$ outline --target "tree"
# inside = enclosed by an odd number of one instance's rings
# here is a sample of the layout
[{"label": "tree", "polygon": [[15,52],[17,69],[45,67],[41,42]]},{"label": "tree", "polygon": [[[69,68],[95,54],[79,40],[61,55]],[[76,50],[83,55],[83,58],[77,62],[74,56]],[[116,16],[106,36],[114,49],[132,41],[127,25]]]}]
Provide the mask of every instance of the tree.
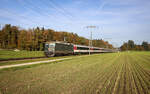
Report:
[{"label": "tree", "polygon": [[143,46],[144,50],[148,51],[149,49],[148,42],[143,41],[142,44],[142,48]]},{"label": "tree", "polygon": [[[11,26],[10,24],[6,24],[0,31],[0,48],[5,48],[5,49],[9,48],[12,49],[17,48],[23,50],[34,50],[32,51],[39,50],[44,50],[44,43],[50,41],[64,41],[64,37],[66,41],[67,42],[82,45],[89,45],[89,41],[88,39],[77,35],[78,34],[73,33],[57,31],[50,29],[45,29],[44,27],[40,29],[39,27],[31,29],[26,30],[24,29],[20,29],[19,27],[15,26]],[[112,44],[111,46],[109,43],[99,39],[95,39],[97,40],[92,40],[93,42],[93,46],[99,47],[103,47],[103,48],[107,46],[110,48],[112,48]]]},{"label": "tree", "polygon": [[22,30],[19,32],[18,39],[18,48],[22,50],[25,50],[26,48],[26,43],[27,37],[26,39],[27,34],[26,36],[27,32],[26,30]]},{"label": "tree", "polygon": [[135,49],[135,45],[133,40],[129,40],[127,46],[128,44],[128,50],[134,50]]},{"label": "tree", "polygon": [[17,39],[18,41],[18,31],[19,33],[18,27],[14,26],[12,26],[11,29],[11,33],[10,46],[11,44],[10,48],[17,48],[18,43]]},{"label": "tree", "polygon": [[32,39],[33,33],[31,29],[29,29],[26,35],[26,50],[32,51],[30,50],[32,50],[32,41],[33,43]]},{"label": "tree", "polygon": [[122,51],[129,50],[143,51],[150,51],[150,44],[148,44],[148,42],[143,41],[141,45],[137,45],[133,43],[135,42],[133,40],[129,40],[128,43],[124,43],[120,48]]},{"label": "tree", "polygon": [[11,33],[11,25],[10,24],[6,24],[2,30],[3,35],[4,33],[3,38],[3,48],[9,48],[10,47]]},{"label": "tree", "polygon": [[128,49],[128,45],[129,44],[125,43],[119,48],[123,51],[129,50]]},{"label": "tree", "polygon": [[4,47],[3,46],[3,43],[2,45],[3,41],[3,34],[1,29],[0,32],[0,48]]},{"label": "tree", "polygon": [[148,46],[149,52],[150,50],[150,43]]}]

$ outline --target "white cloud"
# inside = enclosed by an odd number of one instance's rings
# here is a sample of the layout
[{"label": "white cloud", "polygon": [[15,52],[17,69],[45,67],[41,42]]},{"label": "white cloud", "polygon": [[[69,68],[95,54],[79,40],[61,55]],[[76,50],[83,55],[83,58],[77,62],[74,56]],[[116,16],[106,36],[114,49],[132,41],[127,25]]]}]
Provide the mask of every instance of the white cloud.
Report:
[{"label": "white cloud", "polygon": [[[138,38],[133,36],[136,34],[138,36],[143,35],[138,39],[148,39],[150,40],[147,35],[149,35],[148,30],[150,30],[149,26],[150,24],[150,11],[149,13],[150,5],[150,1],[148,0],[93,0],[95,1],[87,0],[73,0],[72,2],[64,3],[60,3],[59,2],[60,6],[52,5],[51,7],[51,2],[47,3],[46,0],[34,2],[35,1],[25,0],[16,0],[21,4],[23,11],[17,11],[9,8],[9,7],[5,7],[9,9],[0,9],[0,20],[4,18],[5,18],[9,19],[6,21],[12,23],[16,22],[18,24],[27,24],[33,26],[33,25],[42,26],[48,26],[55,29],[60,30],[64,30],[77,33],[82,36],[88,37],[88,32],[87,34],[81,31],[85,31],[84,27],[88,25],[96,25],[100,27],[103,26],[103,30],[99,30],[103,33],[100,33],[96,32],[95,35],[98,38],[106,37],[110,37],[117,40],[125,40],[129,38]],[[140,33],[144,29],[145,34]],[[31,5],[26,3],[30,1]],[[56,3],[58,2],[57,0]]]}]

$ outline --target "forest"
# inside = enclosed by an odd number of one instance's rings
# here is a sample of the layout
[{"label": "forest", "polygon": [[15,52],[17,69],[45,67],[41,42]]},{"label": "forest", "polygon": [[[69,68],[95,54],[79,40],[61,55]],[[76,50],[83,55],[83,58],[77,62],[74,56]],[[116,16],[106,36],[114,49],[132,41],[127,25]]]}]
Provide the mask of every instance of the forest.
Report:
[{"label": "forest", "polygon": [[[12,24],[6,24],[0,31],[0,48],[3,49],[16,49],[32,51],[42,51],[44,50],[44,46],[45,42],[56,41],[64,41],[70,43],[82,45],[87,45],[89,44],[89,40],[87,38],[83,37],[80,36],[75,33],[73,33],[62,31],[57,31],[50,29],[45,29],[44,27],[40,28],[39,27],[27,29],[20,29],[22,28],[15,26],[10,25]],[[94,48],[95,47],[112,48],[114,47],[106,41],[105,41],[101,39],[95,39],[93,40],[92,40]]]},{"label": "forest", "polygon": [[119,48],[123,51],[131,50],[134,51],[150,51],[150,44],[148,42],[144,41],[143,40],[142,44],[139,45],[135,44],[133,40],[128,40],[128,42],[126,42]]}]

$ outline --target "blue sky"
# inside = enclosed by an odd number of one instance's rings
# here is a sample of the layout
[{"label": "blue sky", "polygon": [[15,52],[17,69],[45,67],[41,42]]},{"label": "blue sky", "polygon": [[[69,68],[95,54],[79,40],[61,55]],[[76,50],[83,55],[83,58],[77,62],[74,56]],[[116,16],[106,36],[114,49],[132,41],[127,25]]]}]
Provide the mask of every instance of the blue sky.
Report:
[{"label": "blue sky", "polygon": [[2,25],[6,24],[10,24],[19,26],[23,28],[30,28],[38,26],[41,27],[50,28],[59,31],[64,31],[77,33],[78,35],[83,36],[87,38],[89,38],[90,30],[86,28],[86,26],[93,25],[97,26],[97,28],[92,30],[93,32],[93,38],[102,39],[106,40],[110,42],[116,46],[119,46],[124,42],[130,39],[134,40],[137,43],[141,43],[142,41],[146,41],[150,42],[150,0],[1,0],[0,3],[0,24]]}]

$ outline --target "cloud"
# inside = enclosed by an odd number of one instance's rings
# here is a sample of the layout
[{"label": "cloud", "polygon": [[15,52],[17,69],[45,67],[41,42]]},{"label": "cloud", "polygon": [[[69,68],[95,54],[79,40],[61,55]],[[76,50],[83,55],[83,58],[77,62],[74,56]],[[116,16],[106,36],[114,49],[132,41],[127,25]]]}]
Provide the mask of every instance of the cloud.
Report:
[{"label": "cloud", "polygon": [[[148,34],[150,36],[149,30],[150,30],[149,26],[150,24],[150,11],[149,13],[150,5],[150,1],[148,0],[51,0],[37,0],[22,0],[8,1],[2,0],[1,4],[0,5],[0,21],[4,23],[6,23],[21,24],[23,28],[25,25],[29,27],[38,26],[43,26],[53,28],[57,30],[65,30],[67,31],[76,33],[80,35],[88,38],[89,37],[88,33],[83,32],[83,31],[87,31],[83,28],[88,25],[95,25],[104,28],[99,30],[99,31],[103,33],[95,32],[93,35],[97,38],[109,37],[113,38],[114,41],[118,40],[118,42],[132,38],[135,38],[140,40],[144,39],[149,40]],[[144,34],[141,33],[144,32]]]}]

